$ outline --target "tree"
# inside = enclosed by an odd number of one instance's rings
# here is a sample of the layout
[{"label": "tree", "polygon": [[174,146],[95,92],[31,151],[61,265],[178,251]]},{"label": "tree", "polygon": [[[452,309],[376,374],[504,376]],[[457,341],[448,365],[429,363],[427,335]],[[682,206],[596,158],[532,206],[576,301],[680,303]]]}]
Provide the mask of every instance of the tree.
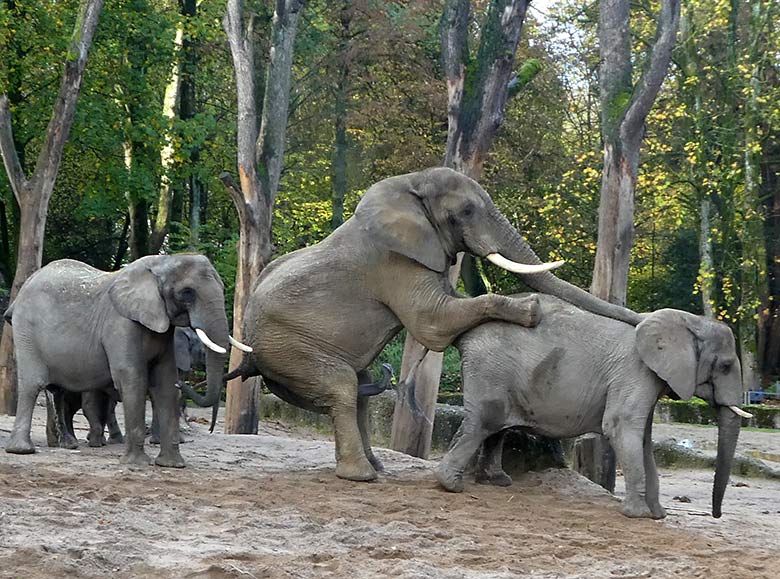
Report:
[{"label": "tree", "polygon": [[[488,151],[503,120],[507,101],[538,72],[538,62],[527,62],[518,74],[514,72],[515,56],[530,0],[494,0],[489,4],[482,27],[478,51],[473,59],[469,54],[469,27],[471,4],[469,0],[448,0],[445,4],[442,20],[441,47],[448,94],[448,134],[444,165],[479,180]],[[401,397],[396,404],[392,432],[392,447],[405,453],[426,458],[429,454],[435,404],[442,364],[443,354],[428,351],[411,336],[407,334],[400,377],[404,382],[414,382],[419,414],[413,413],[408,399]],[[450,282],[455,286],[460,272],[460,262],[450,269]]]},{"label": "tree", "polygon": [[[255,63],[254,17],[246,13],[243,0],[228,0],[227,10],[223,24],[228,37],[235,70],[238,107],[237,148],[239,185],[235,184],[229,173],[223,173],[221,177],[231,196],[239,217],[240,235],[233,312],[233,336],[241,341],[244,312],[252,284],[271,259],[273,252],[271,229],[275,199],[280,179],[284,154],[294,45],[300,16],[305,4],[305,0],[277,0],[274,11],[269,61],[266,73],[261,119],[258,127],[258,82]],[[258,414],[257,408],[258,388],[255,382],[237,379],[228,384],[225,432],[233,434],[257,432]],[[234,347],[230,355],[231,367],[237,366],[242,353]]]},{"label": "tree", "polygon": [[[639,163],[639,154],[644,135],[645,122],[668,70],[678,28],[680,9],[680,0],[662,0],[656,31],[656,40],[648,56],[645,68],[638,82],[634,86],[631,38],[629,33],[631,5],[630,0],[601,0],[599,8],[600,76],[601,130],[604,146],[597,248],[591,293],[607,301],[621,305],[626,303],[631,250],[634,234],[634,201]],[[581,470],[610,491],[614,490],[614,453],[602,442],[590,437],[575,450]]]},{"label": "tree", "polygon": [[[33,272],[41,267],[45,227],[49,203],[57,176],[64,146],[70,131],[86,65],[88,53],[103,4],[103,0],[81,0],[65,61],[59,92],[33,174],[28,178],[23,171],[14,142],[9,102],[6,94],[0,95],[0,147],[7,175],[21,212],[17,265],[11,292],[11,300],[15,297],[24,282]],[[13,353],[13,341],[11,327],[6,323],[0,345],[0,410],[10,414],[15,413],[16,368]]]}]

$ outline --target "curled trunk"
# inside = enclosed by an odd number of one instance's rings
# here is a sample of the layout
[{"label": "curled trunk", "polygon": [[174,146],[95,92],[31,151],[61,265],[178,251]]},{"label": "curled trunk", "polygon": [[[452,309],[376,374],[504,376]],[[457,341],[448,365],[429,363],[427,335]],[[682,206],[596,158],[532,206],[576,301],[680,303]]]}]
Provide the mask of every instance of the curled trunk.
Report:
[{"label": "curled trunk", "polygon": [[721,507],[723,498],[729,479],[742,419],[726,406],[719,406],[718,411],[718,446],[715,475],[712,496],[712,515],[716,518],[721,518]]},{"label": "curled trunk", "polygon": [[[220,402],[224,371],[227,354],[216,352],[211,349],[206,349],[206,360],[207,390],[204,397],[186,384],[182,386],[183,393],[201,407],[212,407],[212,419],[210,431],[213,431],[216,421]],[[193,330],[202,330],[214,343],[226,349],[229,345],[227,321],[222,307],[216,306],[206,311],[210,313],[196,312],[190,312],[190,322]]]},{"label": "curled trunk", "polygon": [[[641,321],[640,315],[630,309],[606,302],[571,284],[558,278],[548,271],[534,274],[519,274],[523,281],[537,291],[558,297],[578,307],[596,314],[619,320],[635,326]],[[532,249],[502,214],[496,209],[494,219],[499,222],[500,233],[498,237],[499,244],[498,253],[515,262],[536,265],[541,264],[541,261]]]}]

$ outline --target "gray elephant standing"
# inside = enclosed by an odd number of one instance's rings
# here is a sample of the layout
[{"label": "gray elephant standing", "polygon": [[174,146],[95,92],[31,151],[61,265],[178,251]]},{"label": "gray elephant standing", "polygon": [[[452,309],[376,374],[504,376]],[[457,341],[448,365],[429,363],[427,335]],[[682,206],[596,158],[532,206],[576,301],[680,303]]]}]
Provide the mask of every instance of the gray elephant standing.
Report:
[{"label": "gray elephant standing", "polygon": [[500,485],[512,484],[501,466],[503,430],[514,426],[552,438],[568,438],[587,433],[602,433],[608,437],[622,466],[627,486],[622,510],[627,516],[662,518],[666,514],[659,502],[659,481],[652,449],[653,410],[659,397],[664,394],[686,400],[696,395],[717,408],[719,428],[717,464],[713,494],[713,516],[719,518],[740,428],[740,416],[750,416],[738,407],[742,398],[741,370],[731,330],[724,324],[678,310],[664,309],[646,315],[637,328],[580,310],[552,296],[540,296],[541,322],[534,330],[499,322],[488,322],[463,334],[455,343],[461,353],[465,416],[460,435],[435,470],[437,480],[449,491],[462,491],[464,469],[484,443],[477,470],[478,479]]},{"label": "gray elephant standing", "polygon": [[149,464],[150,460],[144,451],[145,426],[144,421],[146,394],[150,393],[162,426],[161,450],[154,463],[161,466],[184,467],[178,442],[176,370],[173,335],[175,326],[193,327],[211,349],[207,356],[208,393],[205,400],[217,413],[227,346],[229,342],[222,281],[208,259],[201,255],[146,256],[113,273],[103,272],[78,261],[62,260],[50,263],[29,278],[6,313],[6,319],[13,324],[18,372],[18,398],[17,413],[7,452],[23,454],[36,452],[30,437],[31,420],[36,398],[41,389],[51,385],[77,392],[110,388],[112,383],[121,394],[126,420],[126,450],[121,462],[133,464]]},{"label": "gray elephant standing", "polygon": [[230,376],[263,375],[270,390],[292,404],[331,415],[334,420],[338,477],[359,481],[375,479],[382,465],[372,452],[368,436],[367,398],[358,395],[360,385],[372,381],[366,369],[392,337],[404,327],[429,350],[442,351],[462,332],[493,318],[533,327],[538,321],[538,304],[535,297],[515,299],[492,294],[467,299],[455,294],[446,273],[460,251],[486,258],[522,275],[524,281],[538,290],[553,293],[591,311],[636,323],[640,320],[634,312],[602,301],[546,271],[559,264],[540,265],[539,259],[475,181],[450,169],[439,168],[389,178],[372,186],[362,198],[353,217],[318,244],[281,257],[266,267],[253,288],[244,317],[244,338],[254,350]]}]

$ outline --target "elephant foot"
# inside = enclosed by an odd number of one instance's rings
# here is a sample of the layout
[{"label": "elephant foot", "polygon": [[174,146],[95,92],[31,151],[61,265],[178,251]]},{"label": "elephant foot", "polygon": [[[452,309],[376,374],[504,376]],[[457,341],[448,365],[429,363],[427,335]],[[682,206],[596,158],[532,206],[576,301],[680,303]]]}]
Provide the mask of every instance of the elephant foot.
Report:
[{"label": "elephant foot", "polygon": [[480,471],[475,475],[475,482],[479,484],[490,485],[504,487],[511,486],[513,482],[512,478],[508,474],[503,471],[488,472]]},{"label": "elephant foot", "polygon": [[158,445],[160,444],[160,440],[159,436],[155,436],[153,433],[150,437],[149,442],[152,445]]},{"label": "elephant foot", "polygon": [[148,466],[152,463],[152,459],[142,450],[133,450],[125,453],[120,459],[120,463],[136,466]]},{"label": "elephant foot", "polygon": [[434,469],[434,476],[441,486],[448,491],[458,493],[464,491],[463,475],[462,473],[449,468],[445,465],[441,463]]},{"label": "elephant foot", "polygon": [[117,435],[113,435],[108,438],[107,443],[107,444],[111,445],[116,444],[123,444],[125,441],[124,437],[121,433]]},{"label": "elephant foot", "polygon": [[655,518],[650,509],[644,501],[628,501],[624,500],[621,511],[624,515],[630,518]]},{"label": "elephant foot", "polygon": [[94,436],[90,434],[88,436],[88,446],[93,447],[101,447],[106,445],[106,441],[102,433],[98,436]]},{"label": "elephant foot", "polygon": [[155,461],[155,465],[162,467],[173,468],[184,468],[186,465],[184,460],[178,452],[174,453],[161,453],[156,457]]},{"label": "elephant foot", "polygon": [[59,447],[71,450],[79,449],[79,444],[77,439],[73,435],[68,434],[63,437],[61,443],[60,442]]},{"label": "elephant foot", "polygon": [[377,479],[377,472],[368,460],[364,459],[358,462],[348,463],[344,461],[338,461],[336,469],[336,476],[343,479],[361,482],[373,481]]},{"label": "elephant foot", "polygon": [[652,515],[652,518],[658,520],[665,518],[667,515],[666,509],[657,503],[653,505],[649,505],[650,510]]},{"label": "elephant foot", "polygon": [[8,444],[6,445],[5,450],[7,453],[18,454],[32,454],[36,452],[35,447],[29,437],[16,437],[12,437]]},{"label": "elephant foot", "polygon": [[539,302],[538,296],[534,294],[530,296],[521,298],[509,298],[511,310],[513,314],[513,318],[511,321],[526,327],[534,327],[538,325],[541,320],[541,308]]}]

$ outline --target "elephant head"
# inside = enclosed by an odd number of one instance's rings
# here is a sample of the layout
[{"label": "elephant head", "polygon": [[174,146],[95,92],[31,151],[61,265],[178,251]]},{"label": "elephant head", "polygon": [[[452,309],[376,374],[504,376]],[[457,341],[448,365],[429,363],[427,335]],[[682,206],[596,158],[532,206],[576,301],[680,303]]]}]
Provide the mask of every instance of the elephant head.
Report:
[{"label": "elephant head", "polygon": [[740,361],[737,356],[734,337],[730,329],[725,324],[677,310],[663,309],[648,315],[636,328],[636,347],[642,361],[663,380],[667,383],[675,395],[681,399],[689,399],[694,395],[708,402],[717,409],[719,433],[715,480],[713,488],[713,517],[721,517],[721,504],[730,474],[742,417],[751,417],[739,408],[742,399],[743,387]]},{"label": "elephant head", "polygon": [[454,261],[458,252],[467,252],[490,261],[521,276],[526,283],[537,291],[551,294],[589,311],[636,325],[641,319],[635,312],[601,300],[548,272],[564,262],[543,264],[518,232],[495,206],[486,191],[475,181],[462,174],[448,168],[434,168],[420,172],[388,178],[372,186],[362,198],[356,209],[355,218],[375,242],[394,252],[401,254],[432,270],[443,273]]},{"label": "elephant head", "polygon": [[116,274],[109,290],[110,299],[117,311],[123,316],[141,324],[153,332],[162,333],[168,332],[171,326],[191,327],[207,348],[206,365],[208,387],[206,396],[194,398],[200,406],[213,406],[213,419],[216,420],[228,344],[234,342],[228,333],[228,325],[225,310],[223,282],[214,268],[205,256],[192,254],[169,256],[149,256],[136,260]]}]

